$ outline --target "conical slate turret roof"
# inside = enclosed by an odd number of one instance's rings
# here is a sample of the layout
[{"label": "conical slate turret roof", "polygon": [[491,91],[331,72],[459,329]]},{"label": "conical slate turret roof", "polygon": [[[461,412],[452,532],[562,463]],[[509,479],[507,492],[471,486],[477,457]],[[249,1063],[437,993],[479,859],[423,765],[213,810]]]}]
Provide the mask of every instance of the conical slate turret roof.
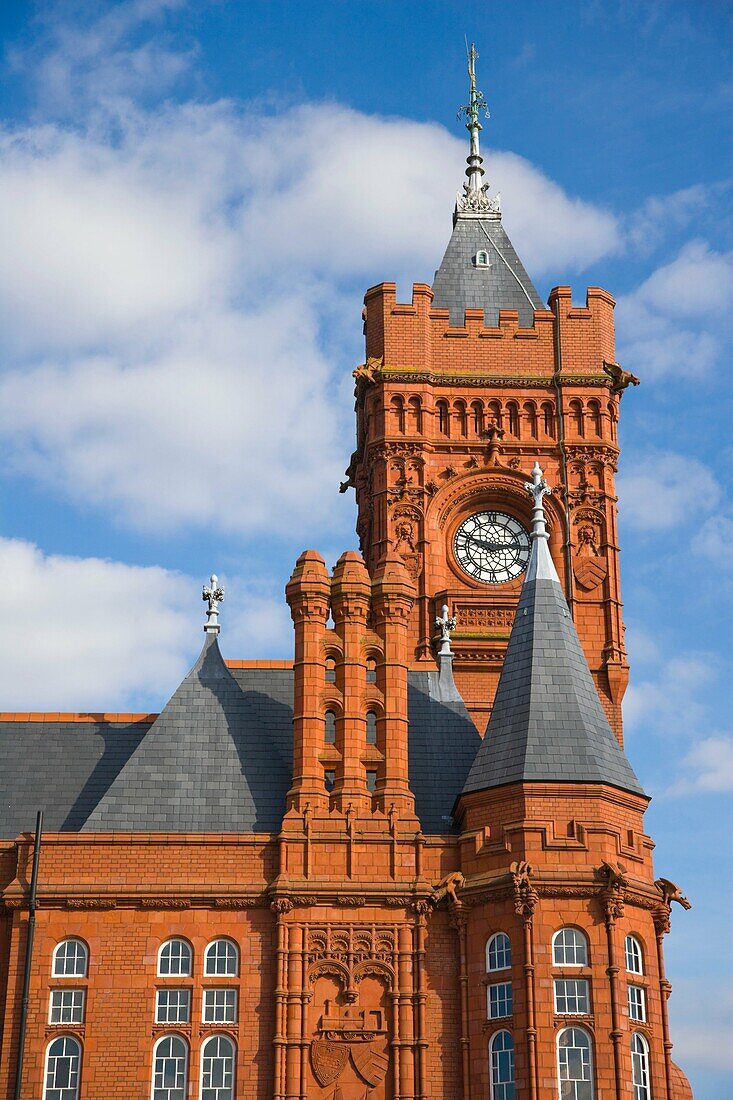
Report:
[{"label": "conical slate turret roof", "polygon": [[200,657],[83,825],[84,832],[122,831],[187,832],[251,831],[268,800],[266,786],[277,792],[284,784],[275,782],[278,764],[252,713],[252,707],[223,661],[215,632],[207,632]]},{"label": "conical slate turret roof", "polygon": [[549,552],[542,514],[541,495],[546,490],[539,467],[535,466],[533,487],[527,486],[535,497],[535,517],[532,550],[487,730],[463,789],[463,794],[519,782],[562,782],[607,784],[644,796],[644,792],[610,726],[599,698]]}]

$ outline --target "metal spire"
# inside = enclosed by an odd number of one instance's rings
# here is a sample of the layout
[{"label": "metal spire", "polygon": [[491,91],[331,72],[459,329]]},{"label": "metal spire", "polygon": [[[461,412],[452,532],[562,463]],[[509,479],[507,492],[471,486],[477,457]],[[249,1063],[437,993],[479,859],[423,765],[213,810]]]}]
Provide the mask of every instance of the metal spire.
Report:
[{"label": "metal spire", "polygon": [[532,530],[530,536],[532,543],[530,559],[525,576],[525,582],[542,579],[560,582],[548,548],[549,535],[546,528],[543,499],[552,492],[543,477],[543,472],[536,460],[531,473],[532,481],[525,483],[525,488],[533,500]]},{"label": "metal spire", "polygon": [[218,622],[218,615],[219,613],[218,604],[224,600],[224,589],[219,586],[217,576],[212,573],[209,586],[203,585],[202,598],[208,604],[206,621],[203,628],[206,633],[218,634],[220,630]]},{"label": "metal spire", "polygon": [[489,185],[481,182],[484,174],[483,161],[480,151],[479,135],[482,128],[479,117],[483,111],[487,120],[490,116],[484,94],[477,89],[475,63],[479,56],[473,43],[469,50],[467,47],[467,62],[470,87],[469,104],[459,107],[458,118],[466,117],[466,124],[470,137],[470,147],[466,172],[468,181],[463,188],[463,195],[459,192],[456,205],[456,213],[462,213],[484,215],[492,213],[497,214],[500,208],[498,199],[490,200],[486,194]]},{"label": "metal spire", "polygon": [[456,628],[456,617],[450,616],[448,605],[443,605],[442,610],[442,617],[435,618],[435,626],[440,632],[439,648],[438,653],[439,656],[452,655],[451,644],[451,632]]}]

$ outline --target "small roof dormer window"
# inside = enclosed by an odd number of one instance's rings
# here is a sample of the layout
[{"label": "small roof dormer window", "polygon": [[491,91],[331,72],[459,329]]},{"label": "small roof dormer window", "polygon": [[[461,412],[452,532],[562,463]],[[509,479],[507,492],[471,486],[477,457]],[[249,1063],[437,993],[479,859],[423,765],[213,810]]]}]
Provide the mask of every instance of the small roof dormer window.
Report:
[{"label": "small roof dormer window", "polygon": [[477,267],[487,268],[490,266],[489,261],[489,256],[487,250],[479,250],[474,257],[474,265]]}]

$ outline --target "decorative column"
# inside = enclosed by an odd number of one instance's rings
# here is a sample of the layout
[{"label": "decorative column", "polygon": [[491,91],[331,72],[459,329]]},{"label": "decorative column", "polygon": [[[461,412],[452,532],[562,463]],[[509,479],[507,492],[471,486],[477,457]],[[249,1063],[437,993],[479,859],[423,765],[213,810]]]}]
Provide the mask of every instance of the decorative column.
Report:
[{"label": "decorative column", "polygon": [[664,937],[670,930],[671,903],[676,900],[684,909],[689,910],[691,905],[678,886],[669,880],[661,878],[654,882],[661,895],[660,904],[652,913],[657,945],[657,960],[662,1020],[666,1097],[671,1100],[672,1094],[672,1070],[671,1053],[673,1045],[670,1039],[668,1011],[668,1000],[672,990],[671,983],[667,980],[664,965],[663,942]]},{"label": "decorative column", "polygon": [[415,1037],[413,993],[413,955],[412,930],[408,924],[403,924],[399,931],[399,963],[398,968],[399,990],[399,1030],[400,1038],[398,1047],[400,1067],[399,1090],[399,1100],[415,1100],[415,1060],[414,1041]]},{"label": "decorative column", "polygon": [[371,811],[371,797],[367,790],[365,769],[362,758],[366,742],[366,713],[364,705],[364,691],[366,680],[366,661],[365,642],[367,617],[370,609],[371,585],[364,561],[358,553],[351,551],[341,555],[333,572],[332,585],[332,610],[335,631],[343,641],[343,716],[337,720],[337,746],[342,752],[341,768],[337,773],[332,795],[335,806],[344,813],[350,803],[365,812]]},{"label": "decorative column", "polygon": [[619,968],[616,956],[615,933],[615,921],[623,916],[627,880],[624,867],[604,861],[600,873],[606,877],[607,883],[601,892],[600,898],[603,909],[607,938],[608,965],[606,971],[609,981],[612,1022],[611,1036],[613,1047],[615,1091],[616,1100],[622,1100],[624,1090],[621,1053],[621,1043],[623,1035],[621,1024],[618,988],[618,980]]},{"label": "decorative column", "polygon": [[285,1097],[289,1100],[300,1100],[302,1072],[301,1057],[303,1000],[302,979],[304,944],[304,931],[302,926],[293,923],[289,928],[287,964],[287,1031]]},{"label": "decorative column", "polygon": [[527,1006],[526,1047],[527,1051],[530,1100],[537,1100],[538,1092],[537,1043],[533,917],[539,899],[537,892],[531,887],[530,878],[533,868],[525,861],[516,861],[511,864],[510,871],[513,879],[514,905],[516,915],[522,919],[523,933],[525,988],[525,997]]},{"label": "decorative column", "polygon": [[426,987],[426,950],[425,946],[426,930],[426,916],[431,907],[428,901],[420,900],[412,903],[412,908],[416,915],[415,939],[415,1036],[417,1053],[416,1100],[424,1100],[427,1094],[427,1077],[426,1062],[427,1044],[425,1022],[425,1012],[427,996]]},{"label": "decorative column", "polygon": [[274,1100],[285,1100],[285,1067],[287,1020],[287,927],[284,918],[292,910],[292,903],[286,898],[272,901],[270,908],[276,915],[276,977],[275,1000],[275,1032],[273,1043],[275,1050],[274,1063]]},{"label": "decorative column", "polygon": [[460,1037],[463,1085],[463,1100],[471,1100],[470,1057],[468,977],[468,958],[467,941],[468,907],[463,903],[457,900],[451,902],[449,906],[451,924],[457,932],[459,947],[460,1024]]}]

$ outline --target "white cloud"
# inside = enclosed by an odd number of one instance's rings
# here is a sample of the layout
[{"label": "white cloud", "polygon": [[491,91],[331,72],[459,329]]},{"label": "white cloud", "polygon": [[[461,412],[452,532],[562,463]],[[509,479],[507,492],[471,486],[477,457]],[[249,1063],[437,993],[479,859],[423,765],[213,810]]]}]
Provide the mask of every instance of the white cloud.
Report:
[{"label": "white cloud", "polygon": [[717,253],[701,240],[687,242],[674,260],[660,267],[631,294],[620,298],[617,308],[617,329],[619,336],[619,360],[643,378],[652,381],[677,377],[698,378],[710,371],[719,359],[726,340],[733,303],[733,253]]},{"label": "white cloud", "polygon": [[[438,126],[369,116],[332,104],[300,106],[273,117],[227,104],[167,106],[146,112],[127,103],[81,130],[43,125],[5,134],[0,149],[0,233],[6,245],[0,258],[0,337],[5,375],[0,384],[0,432],[14,469],[135,526],[166,528],[186,524],[245,531],[301,526],[303,537],[333,514],[335,487],[351,447],[350,370],[361,351],[353,325],[344,352],[340,317],[347,308],[358,322],[358,299],[343,288],[387,278],[431,278],[450,232],[450,209],[465,152],[464,144]],[[616,226],[611,216],[570,198],[526,161],[511,154],[495,154],[490,165],[495,180],[512,194],[507,219],[531,269],[540,270],[552,260],[581,266],[616,245]]]},{"label": "white cloud", "polygon": [[726,734],[707,737],[693,744],[681,764],[682,776],[672,787],[668,794],[712,793],[733,792],[733,736]]},{"label": "white cloud", "polygon": [[719,514],[709,517],[704,523],[693,541],[693,549],[698,553],[711,560],[722,570],[733,570],[733,519],[728,516]]},{"label": "white cloud", "polygon": [[618,479],[619,513],[623,524],[638,530],[652,532],[666,531],[694,520],[702,513],[712,511],[720,497],[720,489],[711,472],[705,465],[694,458],[670,452],[657,452],[640,455],[632,466],[628,463]]},{"label": "white cloud", "polygon": [[705,690],[715,682],[719,673],[719,663],[715,655],[707,652],[687,651],[666,660],[657,658],[632,678],[623,703],[624,725],[631,735],[650,731],[663,737],[682,737],[692,740],[706,725],[707,706]]}]

